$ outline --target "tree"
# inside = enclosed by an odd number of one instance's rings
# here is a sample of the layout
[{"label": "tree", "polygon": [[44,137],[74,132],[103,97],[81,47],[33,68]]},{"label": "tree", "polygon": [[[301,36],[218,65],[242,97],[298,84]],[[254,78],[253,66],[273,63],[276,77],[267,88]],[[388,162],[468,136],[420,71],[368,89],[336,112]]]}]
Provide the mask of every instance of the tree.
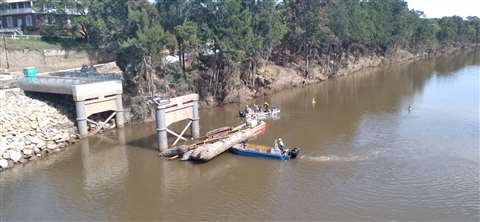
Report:
[{"label": "tree", "polygon": [[161,23],[165,30],[172,33],[175,32],[175,28],[183,24],[189,20],[191,4],[191,1],[187,0],[156,0],[156,8],[158,9],[159,15],[161,19]]},{"label": "tree", "polygon": [[186,70],[186,62],[187,58],[186,57],[187,53],[192,53],[198,50],[199,41],[197,35],[198,28],[196,24],[190,21],[188,21],[183,24],[175,27],[175,31],[178,47],[179,53],[179,57],[181,64],[182,70],[185,76]]},{"label": "tree", "polygon": [[280,11],[276,6],[276,0],[250,0],[246,6],[250,12],[251,16],[252,42],[251,48],[247,49],[246,54],[246,65],[247,69],[244,70],[242,74],[244,82],[248,85],[254,87],[255,85],[255,76],[257,73],[257,68],[270,59],[273,49],[279,45],[287,31],[287,27]]},{"label": "tree", "polygon": [[78,37],[82,39],[87,40],[89,36],[88,30],[89,22],[87,15],[88,9],[91,8],[91,4],[95,1],[89,0],[65,0],[61,1],[55,0],[38,0],[34,2],[34,7],[36,11],[41,12],[48,16],[53,16],[57,22],[52,26],[44,28],[44,33],[50,36],[54,37],[60,35],[72,35]]},{"label": "tree", "polygon": [[192,55],[198,46],[197,29],[198,29],[197,24],[189,20],[190,16],[190,10],[192,3],[188,0],[156,0],[156,6],[159,12],[161,18],[161,22],[165,30],[175,35],[177,43],[178,55],[180,62],[181,67],[185,78],[186,78],[186,67],[187,53],[191,58],[195,57]]},{"label": "tree", "polygon": [[440,42],[444,44],[449,45],[461,42],[465,40],[465,34],[466,28],[464,22],[462,18],[458,16],[452,16],[450,17],[444,17],[439,20],[439,25],[441,30],[439,32],[437,36]]},{"label": "tree", "polygon": [[127,21],[129,14],[129,0],[114,0],[94,1],[92,0],[89,8],[88,9],[88,21],[89,43],[103,51],[113,54],[117,53],[121,43],[126,40],[135,33],[136,27],[129,23]]},{"label": "tree", "polygon": [[[299,53],[302,53],[305,62],[304,71],[305,76],[310,77],[310,66],[311,60],[315,60],[321,52],[328,49],[335,38],[333,33],[328,25],[329,23],[328,8],[326,7],[328,2],[324,0],[290,0],[285,2],[289,26],[289,32],[287,35],[288,40],[287,44]],[[298,47],[296,47],[298,43],[302,44]]]},{"label": "tree", "polygon": [[475,43],[478,44],[480,43],[480,18],[476,16],[469,16],[468,18],[467,16],[468,28],[469,26],[468,33],[469,39],[470,41]]},{"label": "tree", "polygon": [[154,84],[156,76],[155,69],[161,62],[160,52],[166,48],[171,44],[169,36],[164,32],[163,28],[158,21],[159,17],[157,11],[150,3],[145,0],[139,0],[135,1],[128,1],[128,15],[124,25],[132,34],[128,35],[128,38],[119,42],[120,49],[117,58],[117,62],[125,72],[127,77],[126,79],[135,83],[131,86],[141,86],[130,89],[130,94],[137,95],[152,95],[158,92],[158,87]]},{"label": "tree", "polygon": [[200,40],[202,50],[200,54],[203,69],[212,70],[211,76],[208,87],[214,96],[221,96],[225,94],[231,86],[235,84],[241,64],[248,58],[247,52],[253,47],[254,38],[252,26],[252,15],[247,4],[241,0],[227,0],[223,1],[209,0],[194,0],[191,5],[192,9],[191,17],[192,21],[196,23],[199,28],[198,36]]},{"label": "tree", "polygon": [[440,29],[439,25],[438,24],[435,20],[425,19],[421,19],[417,26],[415,31],[413,37],[412,41],[413,47],[422,50],[424,50],[433,48],[435,43],[436,43],[436,36]]}]

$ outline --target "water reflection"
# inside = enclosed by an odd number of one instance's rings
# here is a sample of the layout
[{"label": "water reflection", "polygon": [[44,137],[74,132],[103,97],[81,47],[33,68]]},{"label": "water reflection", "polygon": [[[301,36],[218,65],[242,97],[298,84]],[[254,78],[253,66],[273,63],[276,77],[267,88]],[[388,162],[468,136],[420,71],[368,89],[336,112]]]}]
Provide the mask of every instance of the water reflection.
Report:
[{"label": "water reflection", "polygon": [[93,192],[111,187],[118,181],[123,181],[128,173],[128,163],[126,151],[124,148],[125,138],[124,129],[119,129],[115,135],[118,139],[118,141],[113,140],[113,139],[103,135],[99,135],[94,137],[81,140],[79,143],[81,150],[81,155],[83,170],[82,170],[84,178],[84,188],[88,192]]}]

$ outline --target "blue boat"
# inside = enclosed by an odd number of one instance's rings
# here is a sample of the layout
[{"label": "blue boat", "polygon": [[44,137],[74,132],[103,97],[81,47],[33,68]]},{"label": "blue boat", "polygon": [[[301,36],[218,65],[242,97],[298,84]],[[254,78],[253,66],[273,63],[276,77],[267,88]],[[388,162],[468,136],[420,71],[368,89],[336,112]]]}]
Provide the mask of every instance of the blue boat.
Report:
[{"label": "blue boat", "polygon": [[284,151],[276,150],[274,148],[266,146],[251,144],[238,144],[230,148],[230,152],[237,155],[251,157],[263,158],[267,159],[282,160],[288,160],[296,158],[300,152],[300,148],[286,149]]}]

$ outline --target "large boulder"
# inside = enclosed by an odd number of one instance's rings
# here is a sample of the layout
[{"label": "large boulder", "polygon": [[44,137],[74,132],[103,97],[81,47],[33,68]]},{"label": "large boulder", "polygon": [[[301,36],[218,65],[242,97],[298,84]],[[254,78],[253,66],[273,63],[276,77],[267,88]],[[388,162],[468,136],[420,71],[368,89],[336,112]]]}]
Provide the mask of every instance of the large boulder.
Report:
[{"label": "large boulder", "polygon": [[45,142],[36,136],[35,136],[30,139],[31,143],[36,144],[34,145],[44,144]]},{"label": "large boulder", "polygon": [[47,143],[47,149],[52,150],[56,149],[58,146],[53,142],[51,141]]},{"label": "large boulder", "polygon": [[3,142],[0,141],[0,156],[2,156],[4,152],[8,149],[7,146],[7,144]]},{"label": "large boulder", "polygon": [[22,155],[19,151],[10,149],[10,150],[7,151],[8,154],[9,152],[9,156],[12,161],[17,162],[21,160],[22,159]]},{"label": "large boulder", "polygon": [[10,153],[8,152],[4,152],[1,157],[1,158],[9,160],[7,159],[10,159]]},{"label": "large boulder", "polygon": [[6,169],[7,167],[8,169],[8,165],[9,165],[7,160],[3,159],[0,159],[0,168]]},{"label": "large boulder", "polygon": [[30,157],[33,156],[34,152],[32,149],[25,149],[22,151],[23,153],[26,157]]}]

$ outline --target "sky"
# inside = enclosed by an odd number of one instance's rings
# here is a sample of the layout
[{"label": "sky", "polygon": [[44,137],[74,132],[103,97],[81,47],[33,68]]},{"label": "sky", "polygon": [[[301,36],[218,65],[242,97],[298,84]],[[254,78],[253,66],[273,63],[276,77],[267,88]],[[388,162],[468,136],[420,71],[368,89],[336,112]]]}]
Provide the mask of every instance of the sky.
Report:
[{"label": "sky", "polygon": [[480,0],[405,0],[408,2],[409,8],[421,11],[425,13],[428,18],[437,18],[445,16],[450,16],[457,15],[463,17],[472,16],[476,16],[480,17]]}]

